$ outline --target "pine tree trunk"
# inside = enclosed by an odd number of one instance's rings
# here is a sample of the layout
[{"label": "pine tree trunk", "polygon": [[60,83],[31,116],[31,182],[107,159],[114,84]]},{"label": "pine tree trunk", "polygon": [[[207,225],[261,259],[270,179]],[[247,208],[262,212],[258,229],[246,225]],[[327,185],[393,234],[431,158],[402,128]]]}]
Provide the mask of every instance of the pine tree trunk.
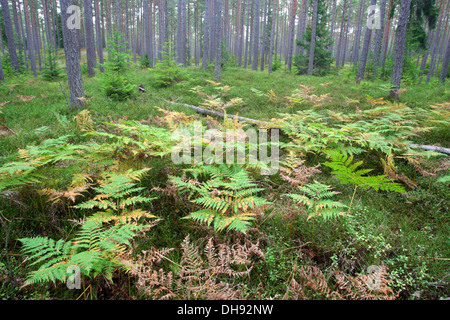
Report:
[{"label": "pine tree trunk", "polygon": [[257,71],[258,67],[259,51],[259,41],[260,35],[259,37],[260,19],[260,0],[255,0],[254,24],[253,29],[254,27],[253,34],[253,53],[252,70]]},{"label": "pine tree trunk", "polygon": [[92,5],[92,0],[84,0],[85,25],[86,44],[87,66],[88,75],[92,77],[96,74],[94,69],[96,68],[96,56],[95,39],[93,22]]},{"label": "pine tree trunk", "polygon": [[375,68],[380,66],[380,56],[381,52],[382,42],[384,23],[385,18],[386,4],[387,0],[381,0],[380,17],[380,22],[381,28],[377,29],[376,33],[374,51],[374,63],[375,69],[374,67],[373,74],[376,75],[377,73],[377,68]]},{"label": "pine tree trunk", "polygon": [[4,74],[2,64],[1,58],[0,60],[0,82],[4,82],[5,80]]},{"label": "pine tree trunk", "polygon": [[295,23],[297,7],[297,0],[293,0],[292,3],[292,9],[290,18],[289,29],[288,39],[287,52],[287,64],[288,70],[292,70],[292,64],[294,47],[295,27]]},{"label": "pine tree trunk", "polygon": [[209,47],[210,29],[210,10],[209,12],[210,6],[210,2],[213,0],[205,0],[205,10],[204,27],[203,50],[202,65],[202,69],[206,71],[208,64]]},{"label": "pine tree trunk", "polygon": [[237,2],[236,17],[236,24],[235,45],[235,49],[236,65],[240,66],[242,59],[242,52],[240,46],[240,38],[239,38],[241,30],[242,10],[242,0],[238,0]]},{"label": "pine tree trunk", "polygon": [[[335,0],[333,0],[332,12],[331,27],[330,37],[332,41],[332,43],[329,48],[330,51],[332,51],[333,47],[334,39],[335,23],[336,17],[336,13],[337,1]],[[362,0],[364,1],[366,0]]]},{"label": "pine tree trunk", "polygon": [[35,53],[32,38],[32,33],[30,21],[30,13],[29,15],[27,0],[24,0],[24,7],[25,23],[27,38],[30,40],[27,42],[28,46],[28,50],[31,69],[34,73],[34,77],[38,77],[36,61],[35,57]]},{"label": "pine tree trunk", "polygon": [[181,21],[182,19],[181,26],[181,30],[180,37],[181,35],[180,43],[179,41],[181,47],[180,49],[180,53],[181,57],[180,60],[183,66],[186,66],[187,62],[187,5],[186,0],[182,0],[181,3],[182,7],[181,8]]},{"label": "pine tree trunk", "polygon": [[37,15],[36,3],[34,1],[30,3],[30,7],[31,11],[30,13],[31,25],[31,29],[33,33],[33,37],[32,38],[35,52],[37,55],[39,69],[41,72],[42,68],[41,49],[39,31],[39,26],[38,22]]},{"label": "pine tree trunk", "polygon": [[342,15],[340,31],[338,46],[336,52],[336,66],[338,69],[341,65],[342,50],[343,43],[344,39],[344,32],[346,19],[345,18],[347,9],[348,1],[349,0],[344,0]]},{"label": "pine tree trunk", "polygon": [[268,10],[268,6],[269,0],[265,0],[264,14],[263,19],[263,31],[261,45],[261,68],[260,66],[261,71],[264,71],[265,61],[266,42],[267,32],[267,24]]},{"label": "pine tree trunk", "polygon": [[149,60],[152,53],[151,33],[150,30],[150,22],[148,6],[148,0],[143,0],[143,11],[144,27],[145,47],[145,53],[146,55]]},{"label": "pine tree trunk", "polygon": [[216,26],[215,27],[215,38],[216,38],[219,45],[215,52],[215,78],[219,80],[221,79],[221,66],[222,62],[221,55],[221,50],[220,46],[222,41],[222,0],[215,0],[216,2],[214,6],[215,10],[215,15],[214,22]]},{"label": "pine tree trunk", "polygon": [[[24,50],[25,48],[25,40],[24,42],[25,37],[23,37],[22,32],[21,26],[20,26],[19,22],[17,9],[18,9],[16,5],[16,0],[13,0],[12,3],[13,19],[14,21],[15,31],[17,35],[17,40],[21,41],[20,46],[21,48],[18,50]],[[20,7],[20,2],[19,5]]]},{"label": "pine tree trunk", "polygon": [[[247,14],[246,35],[245,46],[244,65],[244,69],[246,69],[248,64],[248,61],[249,51],[251,47],[250,28],[250,20],[251,12],[253,9],[253,4],[254,0],[248,0]],[[249,37],[250,39],[250,44],[249,41]]]},{"label": "pine tree trunk", "polygon": [[16,50],[15,43],[13,28],[10,13],[9,5],[7,0],[0,0],[2,8],[3,17],[4,23],[7,42],[10,59],[12,68],[17,72],[20,71],[18,59]]},{"label": "pine tree trunk", "polygon": [[443,11],[439,17],[439,20],[438,25],[436,29],[435,38],[432,49],[431,53],[431,57],[430,68],[427,76],[427,80],[426,83],[428,84],[430,81],[435,72],[437,56],[438,56],[438,52],[439,44],[441,40],[441,34],[442,22],[448,10],[450,3],[448,1],[446,7],[445,11]]},{"label": "pine tree trunk", "polygon": [[47,45],[50,46],[54,46],[54,41],[53,43],[52,36],[50,18],[49,10],[48,5],[48,0],[43,0],[42,2],[43,6],[44,18],[45,28],[47,41]]},{"label": "pine tree trunk", "polygon": [[313,15],[312,24],[311,39],[309,57],[308,75],[312,75],[313,73],[314,66],[315,46],[317,29],[317,25],[318,7],[318,0],[315,0],[314,3]]},{"label": "pine tree trunk", "polygon": [[352,53],[352,65],[356,65],[359,59],[360,44],[361,40],[362,28],[364,18],[365,6],[365,0],[361,0],[360,3],[357,28],[354,41]]},{"label": "pine tree trunk", "polygon": [[70,16],[67,10],[69,6],[73,5],[73,0],[60,0],[61,6],[61,16],[63,35],[64,47],[66,62],[66,67],[68,78],[70,98],[70,103],[72,107],[78,109],[82,107],[83,105],[82,101],[78,99],[84,97],[84,92],[80,62],[80,43],[78,37],[78,33],[76,29],[68,29],[67,22]]},{"label": "pine tree trunk", "polygon": [[275,34],[276,27],[275,22],[275,17],[278,13],[278,1],[280,0],[274,0],[273,9],[273,16],[272,21],[271,32],[269,50],[269,56],[268,60],[269,66],[268,65],[269,70],[268,73],[271,74],[273,70],[273,54],[274,50]]},{"label": "pine tree trunk", "polygon": [[390,92],[394,97],[398,98],[399,94],[398,90],[400,89],[402,76],[403,62],[407,30],[410,11],[411,0],[401,0],[401,6],[398,25],[397,28],[397,35],[395,41],[395,53],[393,70],[391,78],[392,87]]},{"label": "pine tree trunk", "polygon": [[[359,62],[358,73],[357,71],[356,79],[357,83],[360,83],[364,78],[365,70],[368,56],[369,52],[371,39],[372,35],[372,29],[368,27],[366,27],[366,31],[365,33],[363,47],[361,55]],[[371,6],[375,6],[377,1],[378,0],[372,0],[371,2]]]},{"label": "pine tree trunk", "polygon": [[100,66],[99,67],[100,72],[104,73],[104,67],[101,65],[104,64],[103,50],[102,43],[102,32],[100,24],[100,17],[99,0],[95,0],[95,6],[96,28],[96,32],[97,50],[99,61]]},{"label": "pine tree trunk", "polygon": [[341,66],[344,66],[347,59],[349,37],[349,33],[350,23],[351,17],[352,1],[350,0],[349,3],[347,18],[347,20],[345,30],[345,34],[344,47],[343,54],[341,58]]},{"label": "pine tree trunk", "polygon": [[[308,0],[303,0],[301,5],[301,9],[300,11],[298,28],[297,39],[301,41],[306,30],[307,23],[308,5]],[[295,53],[296,55],[303,54],[304,50],[304,48],[296,45],[295,48]]]},{"label": "pine tree trunk", "polygon": [[444,84],[445,83],[448,72],[450,60],[450,37],[447,44],[447,46],[443,60],[442,68],[440,76],[440,82]]}]

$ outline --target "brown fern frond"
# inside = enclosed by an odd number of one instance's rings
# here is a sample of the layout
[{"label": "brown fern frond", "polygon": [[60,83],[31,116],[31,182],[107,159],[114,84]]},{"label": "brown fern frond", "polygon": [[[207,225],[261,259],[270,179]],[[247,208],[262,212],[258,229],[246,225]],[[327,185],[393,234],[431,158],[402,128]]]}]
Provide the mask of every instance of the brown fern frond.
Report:
[{"label": "brown fern frond", "polygon": [[297,186],[301,187],[309,183],[309,178],[313,177],[315,174],[319,174],[321,171],[319,170],[320,164],[314,167],[310,167],[304,166],[305,160],[295,160],[291,158],[287,160],[285,165],[280,168],[281,174],[280,172],[280,177],[291,185],[293,186]]}]

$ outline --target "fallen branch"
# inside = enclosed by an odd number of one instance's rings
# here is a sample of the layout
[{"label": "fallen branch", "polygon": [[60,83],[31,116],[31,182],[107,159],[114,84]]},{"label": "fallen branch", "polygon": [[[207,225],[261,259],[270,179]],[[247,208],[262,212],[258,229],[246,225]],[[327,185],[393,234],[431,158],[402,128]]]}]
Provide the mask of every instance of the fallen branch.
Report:
[{"label": "fallen branch", "polygon": [[[165,102],[182,106],[187,107],[201,114],[207,115],[220,118],[225,118],[225,114],[220,112],[204,109],[203,108],[187,104],[170,101],[163,99]],[[269,125],[269,123],[261,121],[243,117],[234,115],[228,115],[227,113],[226,117],[232,119],[237,118],[240,122],[263,126],[268,125]]]},{"label": "fallen branch", "polygon": [[[168,103],[182,106],[187,107],[201,114],[212,116],[214,117],[225,118],[225,116],[232,119],[237,118],[241,122],[247,123],[255,125],[266,126],[270,126],[270,124],[266,122],[258,120],[242,117],[234,115],[226,114],[220,112],[204,109],[203,108],[187,104],[170,101],[163,99],[164,101]],[[424,145],[410,144],[409,146],[412,148],[425,150],[428,151],[432,151],[436,152],[450,155],[450,148],[446,148],[434,146]]]},{"label": "fallen branch", "polygon": [[429,151],[433,151],[436,152],[450,155],[450,148],[446,148],[434,146],[424,145],[411,144],[410,147],[413,148],[421,149]]}]

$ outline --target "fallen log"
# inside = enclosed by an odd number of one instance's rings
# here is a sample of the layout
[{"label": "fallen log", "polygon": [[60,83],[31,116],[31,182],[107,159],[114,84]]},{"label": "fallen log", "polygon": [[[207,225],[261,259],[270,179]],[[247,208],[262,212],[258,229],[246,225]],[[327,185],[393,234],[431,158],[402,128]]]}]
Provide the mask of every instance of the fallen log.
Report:
[{"label": "fallen log", "polygon": [[[165,102],[182,106],[187,107],[201,114],[207,115],[215,117],[224,118],[226,117],[232,119],[237,118],[240,122],[263,126],[270,126],[270,124],[266,122],[258,120],[248,118],[219,112],[205,109],[203,108],[187,104],[170,101],[163,99]],[[413,144],[408,145],[410,148],[426,150],[427,151],[432,151],[436,152],[450,155],[450,148],[446,148],[434,146]]]},{"label": "fallen log", "polygon": [[413,148],[420,149],[428,151],[432,151],[436,152],[450,155],[450,148],[446,148],[434,146],[424,145],[411,144],[410,147]]},{"label": "fallen log", "polygon": [[[221,118],[223,119],[226,115],[223,113],[211,110],[203,109],[203,108],[187,104],[170,101],[163,99],[165,102],[182,106],[187,107],[201,114]],[[246,123],[263,126],[265,125],[269,125],[269,123],[244,117],[233,115],[226,114],[227,119],[228,118],[233,119],[237,118],[240,122]]]}]

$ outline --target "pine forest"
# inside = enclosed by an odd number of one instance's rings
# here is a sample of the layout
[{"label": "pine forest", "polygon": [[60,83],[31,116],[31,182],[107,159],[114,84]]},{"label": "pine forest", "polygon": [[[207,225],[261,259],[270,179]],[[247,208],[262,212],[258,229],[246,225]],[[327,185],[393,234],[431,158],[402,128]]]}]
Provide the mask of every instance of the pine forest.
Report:
[{"label": "pine forest", "polygon": [[[182,304],[159,306],[169,314],[202,316],[274,313],[285,311],[284,300],[450,300],[450,68],[450,0],[0,0],[0,299],[5,300],[95,300],[186,301]],[[250,305],[210,309],[207,302],[216,301],[255,301]],[[205,302],[190,306],[193,299]]]}]

